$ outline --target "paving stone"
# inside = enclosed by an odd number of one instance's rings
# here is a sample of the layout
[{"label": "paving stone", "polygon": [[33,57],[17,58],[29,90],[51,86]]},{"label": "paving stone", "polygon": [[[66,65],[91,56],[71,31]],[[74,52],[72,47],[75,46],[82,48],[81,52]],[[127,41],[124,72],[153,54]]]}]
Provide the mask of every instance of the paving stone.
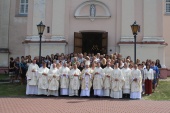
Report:
[{"label": "paving stone", "polygon": [[2,97],[0,99],[0,113],[170,113],[170,101],[157,101],[137,100],[129,100],[119,99],[117,100],[109,98],[81,98],[61,97],[29,97],[19,98],[21,97],[16,98]]}]

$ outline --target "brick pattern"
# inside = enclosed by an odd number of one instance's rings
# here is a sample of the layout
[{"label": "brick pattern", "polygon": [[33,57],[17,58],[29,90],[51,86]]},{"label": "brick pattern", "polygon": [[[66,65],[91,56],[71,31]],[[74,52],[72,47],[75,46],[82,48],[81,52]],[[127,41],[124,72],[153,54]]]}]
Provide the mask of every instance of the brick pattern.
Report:
[{"label": "brick pattern", "polygon": [[170,106],[170,101],[156,101],[136,100],[126,100],[120,99],[118,100],[106,98],[88,98],[60,97],[34,97],[29,98],[23,97],[25,98],[0,98],[0,113],[114,113],[112,112],[119,113],[170,113],[170,109],[169,104]]}]

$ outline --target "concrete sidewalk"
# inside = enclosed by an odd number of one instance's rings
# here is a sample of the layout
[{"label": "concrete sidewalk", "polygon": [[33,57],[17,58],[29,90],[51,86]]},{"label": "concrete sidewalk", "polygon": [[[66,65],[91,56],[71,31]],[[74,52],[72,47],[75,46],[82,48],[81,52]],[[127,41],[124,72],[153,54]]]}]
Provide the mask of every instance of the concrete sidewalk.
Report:
[{"label": "concrete sidewalk", "polygon": [[21,97],[16,98],[2,97],[0,99],[0,113],[170,113],[170,101],[156,101],[136,100],[125,100],[121,99],[117,100],[109,98],[88,98],[60,97],[27,97],[19,98]]}]

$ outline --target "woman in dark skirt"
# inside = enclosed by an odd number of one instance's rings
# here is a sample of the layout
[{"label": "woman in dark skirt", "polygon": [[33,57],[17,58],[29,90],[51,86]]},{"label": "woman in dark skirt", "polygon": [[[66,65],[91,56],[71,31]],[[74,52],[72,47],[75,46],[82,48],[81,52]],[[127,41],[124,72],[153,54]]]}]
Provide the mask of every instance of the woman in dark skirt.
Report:
[{"label": "woman in dark skirt", "polygon": [[155,65],[156,66],[158,67],[158,74],[156,87],[158,85],[160,76],[160,72],[159,68],[163,68],[162,67],[160,63],[160,61],[161,60],[157,59]]},{"label": "woman in dark skirt", "polygon": [[26,76],[27,68],[28,70],[27,64],[24,60],[23,58],[20,64],[20,71],[21,69],[20,73],[21,79],[21,84],[24,84],[26,81]]},{"label": "woman in dark skirt", "polygon": [[153,86],[153,93],[158,83],[156,82],[158,82],[159,74],[159,70],[157,66],[155,66],[155,62],[153,61],[152,60],[151,67],[153,69],[154,73]]},{"label": "woman in dark skirt", "polygon": [[19,79],[19,75],[21,70],[20,65],[20,60],[18,56],[15,60],[14,64],[15,72],[15,80]]},{"label": "woman in dark skirt", "polygon": [[10,59],[10,63],[9,72],[13,72],[14,70],[14,60],[12,56]]},{"label": "woman in dark skirt", "polygon": [[161,68],[160,60],[158,59],[157,58],[155,65],[156,66],[159,68]]},{"label": "woman in dark skirt", "polygon": [[14,65],[14,61],[13,57],[10,57],[9,72],[9,76],[12,83],[13,81],[15,72]]}]

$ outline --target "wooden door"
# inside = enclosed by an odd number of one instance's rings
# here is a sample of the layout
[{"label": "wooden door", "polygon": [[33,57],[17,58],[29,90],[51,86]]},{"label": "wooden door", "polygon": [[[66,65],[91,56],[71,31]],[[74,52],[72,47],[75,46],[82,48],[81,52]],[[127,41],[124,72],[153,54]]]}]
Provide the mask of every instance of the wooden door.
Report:
[{"label": "wooden door", "polygon": [[107,54],[107,50],[108,40],[108,32],[103,32],[102,35],[102,51],[101,49],[102,53],[103,54]]},{"label": "wooden door", "polygon": [[82,34],[77,32],[74,32],[74,53],[82,53]]}]

